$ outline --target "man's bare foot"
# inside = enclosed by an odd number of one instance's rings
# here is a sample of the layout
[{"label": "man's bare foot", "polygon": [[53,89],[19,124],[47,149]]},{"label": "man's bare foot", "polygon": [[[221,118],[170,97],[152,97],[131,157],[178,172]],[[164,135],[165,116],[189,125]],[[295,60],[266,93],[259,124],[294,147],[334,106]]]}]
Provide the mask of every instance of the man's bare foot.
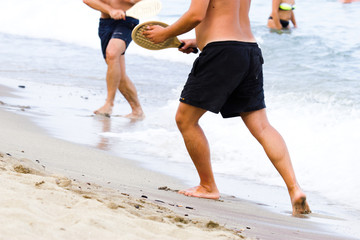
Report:
[{"label": "man's bare foot", "polygon": [[97,110],[94,111],[94,114],[104,116],[109,118],[112,113],[112,106],[113,108],[112,104],[105,103],[104,106],[103,106]]},{"label": "man's bare foot", "polygon": [[295,216],[297,216],[301,214],[307,214],[311,213],[311,211],[306,199],[306,195],[301,191],[298,191],[292,198],[291,196],[291,200],[293,211],[292,215]]},{"label": "man's bare foot", "polygon": [[200,198],[215,199],[219,199],[220,197],[219,191],[217,189],[213,191],[209,191],[204,187],[200,185],[195,187],[193,187],[185,190],[181,190],[177,193],[183,194],[186,196],[196,197]]},{"label": "man's bare foot", "polygon": [[132,112],[132,113],[125,115],[123,115],[123,117],[128,118],[134,120],[143,120],[145,118],[145,114],[143,112],[139,113],[136,113]]}]

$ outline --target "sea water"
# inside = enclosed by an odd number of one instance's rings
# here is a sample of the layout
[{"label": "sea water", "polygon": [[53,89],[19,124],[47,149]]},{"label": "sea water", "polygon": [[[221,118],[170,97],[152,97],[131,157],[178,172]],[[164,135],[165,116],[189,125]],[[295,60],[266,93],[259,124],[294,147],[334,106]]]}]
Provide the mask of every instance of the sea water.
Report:
[{"label": "sea water", "polygon": [[[139,162],[144,166],[181,179],[188,185],[198,184],[198,178],[174,120],[180,93],[197,54],[183,54],[174,49],[155,51],[145,50],[131,43],[126,54],[127,73],[135,84],[146,115],[145,121],[132,121],[120,117],[104,118],[92,116],[92,112],[103,104],[106,97],[105,73],[106,65],[101,55],[97,30],[99,13],[77,0],[18,0],[0,0],[0,83],[13,88],[13,92],[23,98],[0,98],[10,110],[16,110],[16,106],[31,106],[24,111],[53,136],[104,150],[116,155],[129,158]],[[309,196],[309,201],[314,212],[335,216],[341,212],[358,223],[360,218],[360,104],[360,27],[358,18],[360,3],[344,4],[334,0],[298,0],[295,12],[298,28],[281,34],[270,32],[265,25],[271,10],[271,1],[253,0],[250,14],[253,32],[262,50],[264,57],[264,85],[268,116],[271,123],[283,136],[288,146],[299,183]],[[220,115],[208,113],[199,121],[208,138],[211,150],[213,168],[221,192],[272,206],[277,203],[281,212],[291,208],[283,182],[265,155],[261,147],[249,133],[240,118],[222,119]],[[176,21],[188,8],[190,1],[182,0],[163,1],[163,8],[160,14],[154,18],[142,20],[158,20],[169,23]],[[128,114],[131,109],[119,93],[115,101],[114,115]],[[195,37],[192,31],[180,37],[188,38]],[[278,195],[266,200],[275,188]],[[356,229],[349,227],[346,231],[352,233]],[[257,187],[261,191],[250,191]]]}]

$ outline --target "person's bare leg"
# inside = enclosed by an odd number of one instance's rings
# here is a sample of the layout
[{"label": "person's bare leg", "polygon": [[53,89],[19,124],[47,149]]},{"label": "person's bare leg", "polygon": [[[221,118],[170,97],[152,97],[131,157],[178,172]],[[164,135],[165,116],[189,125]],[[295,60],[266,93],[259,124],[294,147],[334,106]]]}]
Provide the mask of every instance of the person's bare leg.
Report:
[{"label": "person's bare leg", "polygon": [[218,199],[220,195],[216,185],[211,165],[209,145],[208,144],[206,137],[198,123],[201,116],[207,111],[187,104],[181,103],[180,104],[176,114],[176,122],[179,129],[183,137],[186,147],[191,158],[196,168],[200,178],[200,185],[186,190],[179,191],[179,193],[189,196],[196,197],[214,199]]},{"label": "person's bare leg", "polygon": [[301,189],[296,179],[295,175],[288,150],[285,142],[279,133],[272,127],[268,121],[266,114],[266,109],[241,114],[242,119],[252,134],[259,142],[263,147],[267,155],[273,164],[284,180],[288,190],[291,200],[292,207],[293,211],[293,215],[302,214],[306,214],[311,212],[307,202],[305,193]]},{"label": "person's bare leg", "polygon": [[132,109],[132,113],[125,116],[126,117],[137,119],[143,119],[144,115],[137,96],[136,88],[127,76],[125,66],[125,60],[124,55],[122,55],[126,48],[124,40],[118,39],[111,39],[106,50],[106,62],[108,66],[106,78],[107,88],[107,98],[104,105],[93,113],[110,117],[114,103],[115,98],[117,90],[119,89],[129,103]]},{"label": "person's bare leg", "polygon": [[121,75],[120,82],[118,88],[121,93],[125,98],[128,102],[132,110],[132,112],[131,113],[124,116],[125,117],[133,119],[143,119],[146,117],[145,116],[139,101],[136,88],[132,81],[129,78],[126,73],[125,56],[121,54],[120,59],[120,63]]},{"label": "person's bare leg", "polygon": [[120,81],[121,75],[120,62],[120,58],[121,54],[125,49],[125,44],[123,40],[117,39],[111,39],[107,47],[106,52],[106,62],[108,67],[106,76],[107,90],[107,97],[104,105],[98,109],[93,112],[99,115],[104,115],[110,117],[114,103],[115,97]]}]

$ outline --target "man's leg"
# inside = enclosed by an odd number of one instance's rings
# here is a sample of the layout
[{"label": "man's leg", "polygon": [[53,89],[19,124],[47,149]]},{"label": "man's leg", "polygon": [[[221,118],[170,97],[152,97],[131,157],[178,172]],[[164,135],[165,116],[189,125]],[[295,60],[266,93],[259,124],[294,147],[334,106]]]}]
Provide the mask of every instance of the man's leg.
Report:
[{"label": "man's leg", "polygon": [[137,94],[135,87],[127,76],[125,70],[125,60],[124,55],[122,55],[126,48],[124,41],[120,39],[116,39],[112,38],[109,43],[106,50],[106,62],[108,66],[106,77],[107,89],[107,98],[105,104],[100,108],[93,113],[107,116],[111,115],[117,90],[119,89],[129,103],[132,109],[132,113],[125,116],[133,118],[145,118],[143,113],[138,99]]},{"label": "man's leg", "polygon": [[176,115],[176,122],[179,129],[183,137],[186,147],[191,158],[196,168],[200,178],[200,185],[186,190],[179,191],[179,193],[183,194],[187,196],[198,197],[203,198],[218,199],[220,195],[215,182],[211,165],[210,156],[210,152],[208,143],[206,137],[198,123],[199,119],[207,111],[184,103],[180,103]]},{"label": "man's leg", "polygon": [[141,119],[145,118],[143,111],[138,98],[136,87],[127,75],[126,72],[125,55],[121,55],[120,58],[120,62],[121,76],[120,83],[118,87],[119,90],[128,102],[132,110],[133,111],[129,114],[125,115],[125,117],[133,119]]},{"label": "man's leg", "polygon": [[107,47],[106,52],[106,62],[108,66],[107,71],[106,77],[107,89],[107,97],[104,105],[93,113],[101,115],[109,116],[111,115],[116,93],[119,86],[121,75],[120,62],[120,58],[121,54],[125,49],[125,44],[123,40],[117,39],[111,39]]},{"label": "man's leg", "polygon": [[284,180],[288,190],[291,200],[293,211],[293,215],[302,214],[311,212],[306,200],[306,196],[300,187],[296,179],[295,175],[288,150],[284,141],[280,134],[272,127],[268,121],[266,114],[266,109],[241,114],[242,119],[252,134],[259,142],[263,147],[267,155],[273,164]]}]

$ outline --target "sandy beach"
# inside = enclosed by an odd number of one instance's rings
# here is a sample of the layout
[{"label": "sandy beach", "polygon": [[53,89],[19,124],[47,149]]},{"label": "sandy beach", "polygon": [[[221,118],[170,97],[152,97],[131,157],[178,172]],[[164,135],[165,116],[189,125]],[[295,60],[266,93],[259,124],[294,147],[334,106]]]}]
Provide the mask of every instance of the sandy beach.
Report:
[{"label": "sandy beach", "polygon": [[225,228],[214,222],[203,219],[191,219],[175,213],[167,208],[148,201],[145,195],[135,198],[126,193],[121,193],[112,189],[101,187],[91,183],[82,183],[66,177],[47,173],[40,167],[35,165],[26,159],[17,159],[6,154],[0,153],[0,178],[2,184],[0,188],[1,194],[0,200],[1,206],[1,214],[0,239],[130,239],[200,239],[205,236],[209,239],[235,239],[242,236]]},{"label": "sandy beach", "polygon": [[[360,239],[360,186],[360,147],[360,81],[359,73],[360,51],[360,29],[357,25],[360,4],[342,4],[339,0],[297,1],[295,13],[298,26],[283,34],[271,33],[266,26],[271,9],[271,1],[252,0],[250,12],[251,27],[264,57],[264,85],[268,115],[272,125],[282,134],[288,146],[298,181],[307,195],[312,213],[301,218],[291,216],[291,206],[285,185],[257,141],[253,138],[240,118],[224,119],[219,115],[208,113],[202,120],[201,125],[209,141],[214,174],[221,194],[220,200],[196,199],[177,194],[177,190],[194,186],[199,180],[174,119],[180,94],[197,54],[180,54],[177,49],[154,51],[146,50],[132,43],[127,50],[126,70],[137,89],[146,117],[145,121],[134,121],[121,117],[131,111],[128,102],[118,94],[111,118],[94,117],[93,111],[102,105],[106,97],[106,64],[102,56],[98,34],[99,13],[85,5],[82,1],[64,0],[5,1],[0,9],[0,28],[0,183],[0,240],[47,239],[105,239],[196,239],[333,240]],[[162,1],[163,10],[153,19],[172,24],[188,9],[189,0]],[[192,38],[194,33],[189,33],[178,38]]]},{"label": "sandy beach", "polygon": [[[0,177],[2,183],[0,187],[0,239],[157,239],[309,239],[351,239],[336,233],[336,222],[340,220],[314,213],[302,218],[295,218],[288,214],[279,214],[268,211],[262,204],[247,201],[230,196],[222,196],[220,200],[212,200],[191,198],[180,195],[175,191],[186,187],[178,180],[168,176],[142,168],[137,162],[111,155],[107,152],[53,138],[20,112],[27,111],[26,106],[11,106],[1,101],[0,112]],[[0,95],[9,94],[6,88],[0,87]],[[112,165],[113,161],[121,162],[120,167]]]}]

